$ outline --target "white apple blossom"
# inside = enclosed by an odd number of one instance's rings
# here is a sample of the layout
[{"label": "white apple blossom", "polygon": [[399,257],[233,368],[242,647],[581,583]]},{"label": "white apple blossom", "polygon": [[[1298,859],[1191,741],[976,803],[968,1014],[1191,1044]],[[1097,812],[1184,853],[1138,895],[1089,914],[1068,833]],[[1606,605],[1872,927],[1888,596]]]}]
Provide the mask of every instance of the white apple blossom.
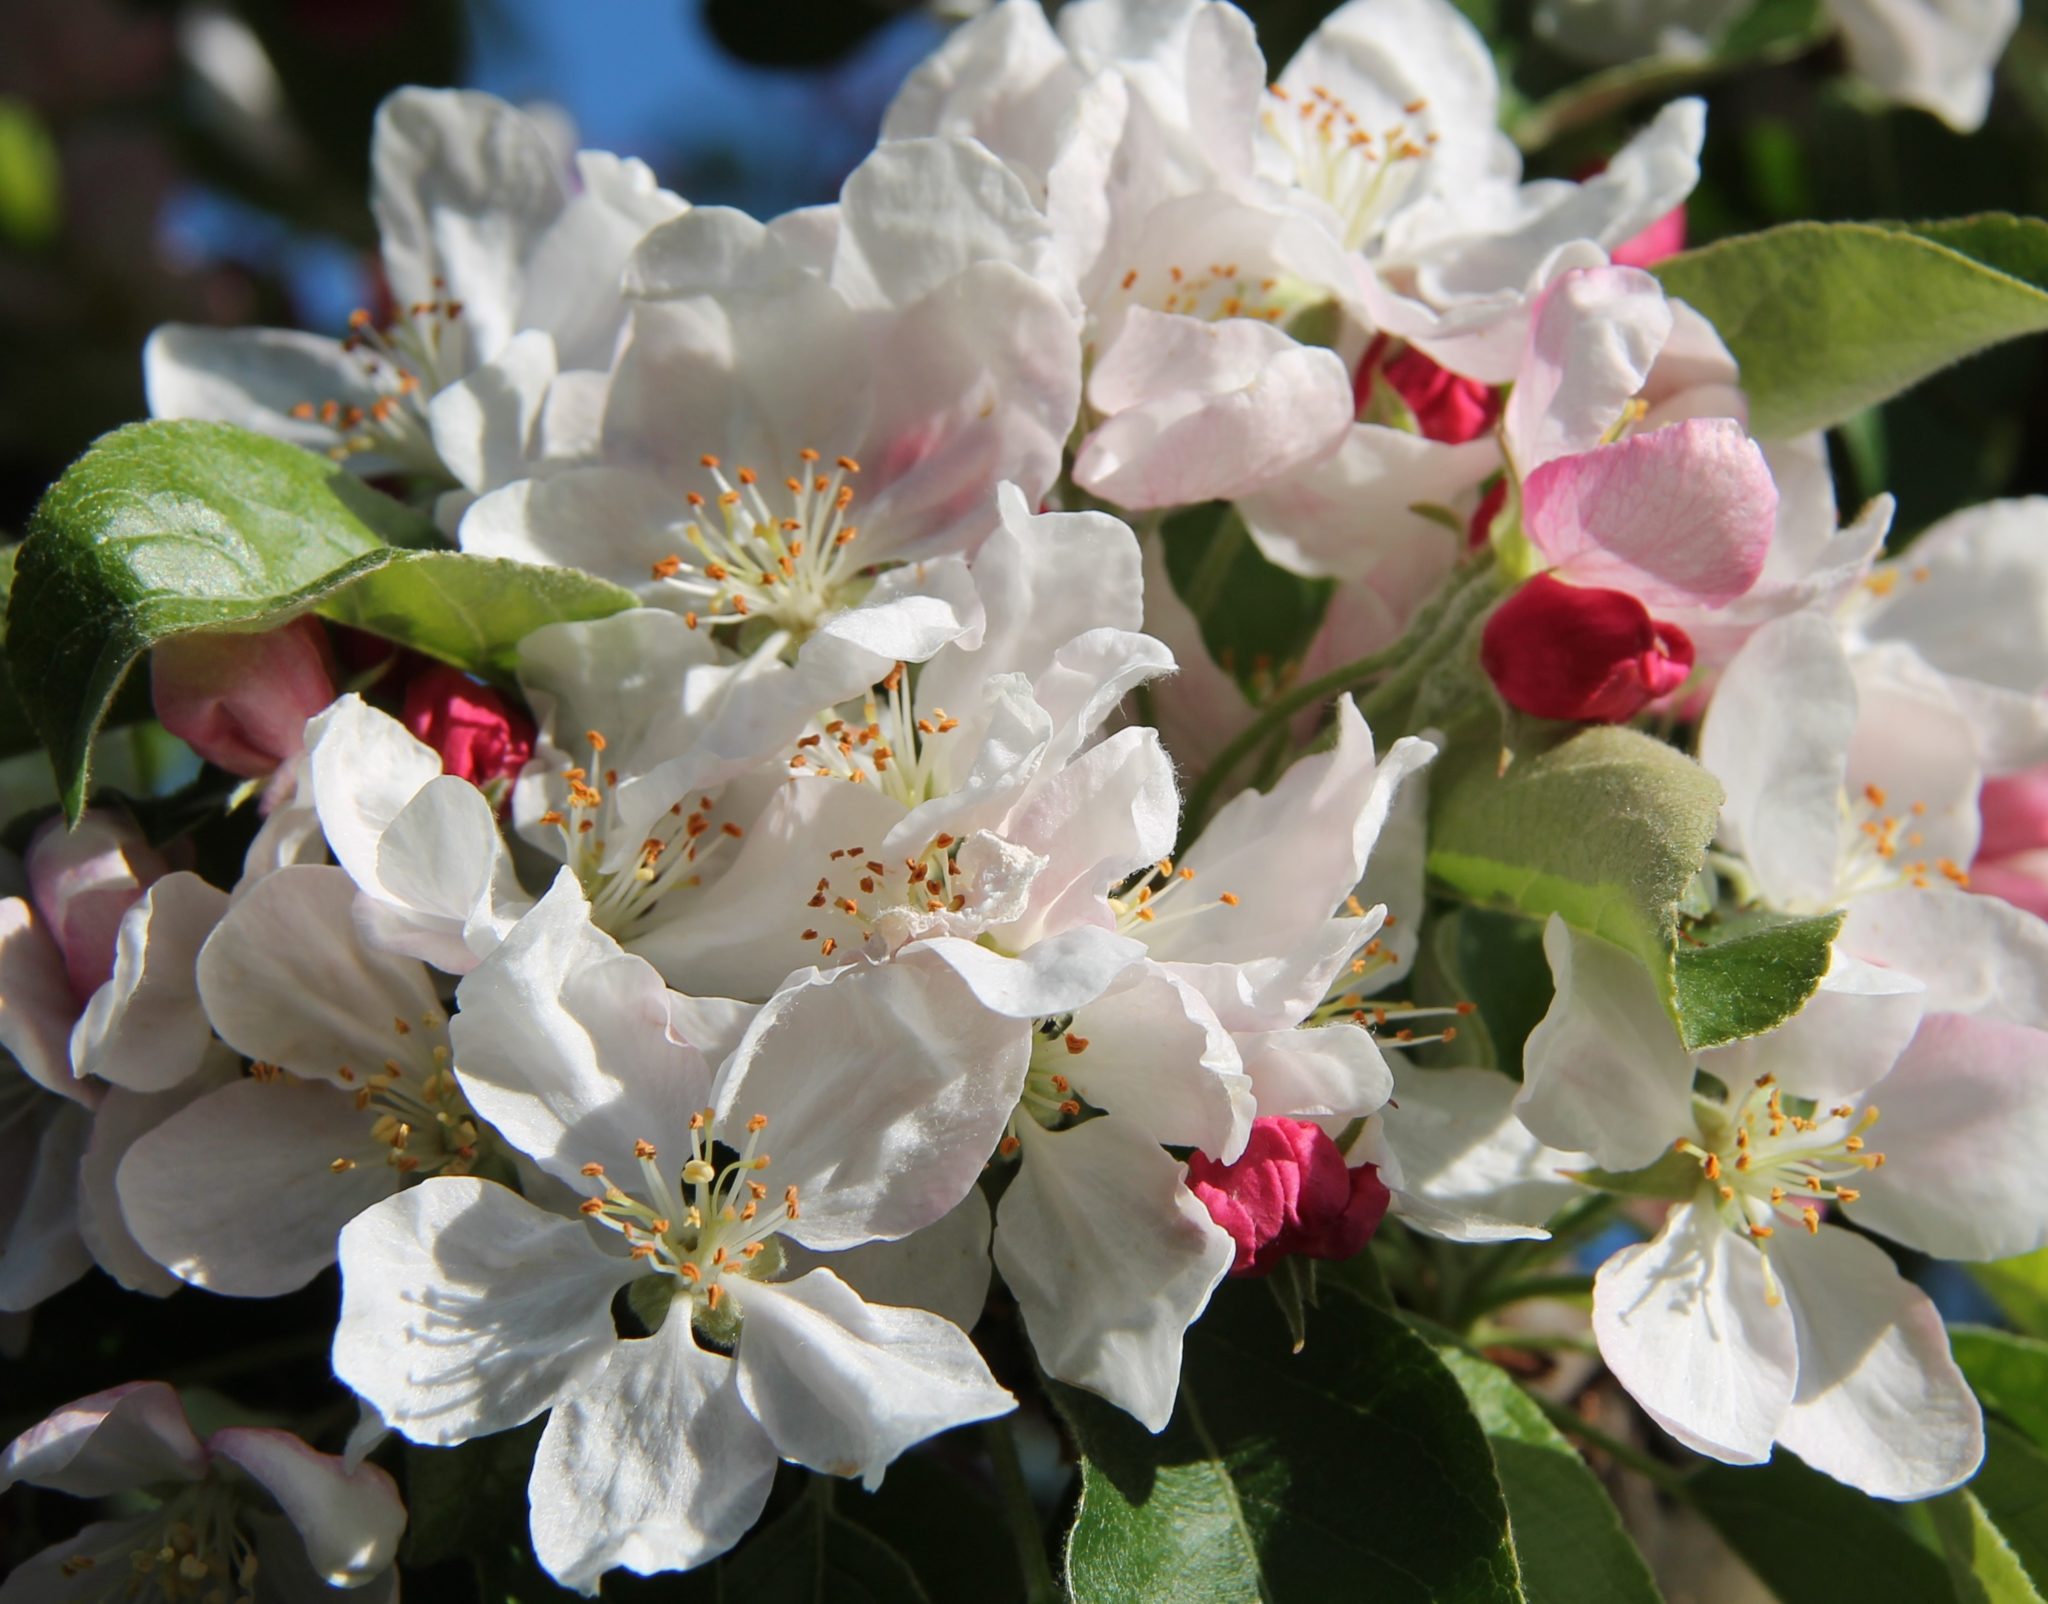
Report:
[{"label": "white apple blossom", "polygon": [[1559,996],[1528,1045],[1523,1117],[1533,1130],[1575,1129],[1602,1165],[1627,1169],[1673,1152],[1699,1169],[1654,1241],[1616,1253],[1595,1278],[1594,1329],[1609,1368],[1656,1420],[1689,1446],[1730,1463],[1760,1463],[1778,1441],[1824,1472],[1881,1498],[1924,1498],[1967,1480],[1983,1453],[1980,1411],[1948,1352],[1940,1316],[1873,1245],[1831,1222],[1834,1213],[1940,1258],[1990,1259],[2028,1252],[2048,1242],[2048,1204],[2026,1178],[2048,1126],[2048,1031],[1957,1011],[1910,1017],[1891,1054],[1816,1053],[1792,1023],[1727,1049],[1685,1050],[1647,971],[1635,958],[1553,920],[1545,935]]},{"label": "white apple blossom", "polygon": [[[778,1456],[875,1486],[897,1453],[932,1433],[1012,1407],[958,1327],[923,1309],[870,1303],[833,1268],[841,1251],[904,1237],[946,1216],[973,1185],[1023,1079],[1024,1048],[929,959],[801,976],[757,1013],[717,1076],[674,1028],[680,1005],[653,970],[589,924],[581,889],[567,872],[510,938],[463,981],[457,1040],[468,1097],[558,1181],[586,1195],[580,1214],[554,1215],[488,1181],[440,1177],[376,1206],[342,1233],[343,1301],[335,1368],[393,1427],[424,1443],[453,1443],[550,1412],[530,1484],[536,1554],[556,1577],[590,1595],[614,1564],[642,1572],[695,1566],[731,1546],[759,1515]],[[647,1336],[620,1337],[610,1306],[627,1285]],[[795,1247],[829,1255],[796,1275]]]},{"label": "white apple blossom", "polygon": [[[629,331],[610,375],[596,464],[522,481],[477,504],[461,526],[464,550],[583,568],[612,578],[697,622],[788,630],[797,641],[867,595],[875,570],[973,550],[997,525],[991,486],[1010,479],[1035,503],[1053,484],[1078,402],[1081,360],[1077,324],[1050,253],[1049,227],[1013,174],[971,140],[929,139],[885,145],[849,176],[838,204],[761,223],[736,211],[702,207],[649,234],[628,264]],[[911,647],[882,658],[927,656]]]},{"label": "white apple blossom", "polygon": [[198,986],[213,1026],[227,1044],[253,1061],[251,1071],[203,1089],[134,1140],[114,1175],[121,1210],[142,1250],[182,1280],[235,1296],[273,1296],[301,1285],[333,1261],[337,1232],[370,1204],[429,1174],[468,1174],[493,1158],[497,1143],[468,1106],[451,1070],[446,1013],[433,973],[417,960],[367,945],[355,928],[356,889],[342,868],[296,864],[266,877],[238,898],[199,953]]},{"label": "white apple blossom", "polygon": [[0,1586],[4,1604],[91,1604],[115,1596],[143,1599],[219,1599],[230,1604],[332,1604],[343,1598],[378,1604],[398,1598],[394,1561],[407,1516],[391,1479],[382,1469],[317,1452],[291,1433],[267,1427],[226,1426],[200,1439],[176,1393],[162,1382],[131,1382],[69,1403],[18,1437],[0,1455],[0,1492],[22,1482],[87,1499],[123,1499],[125,1509],[25,1561]]},{"label": "white apple blossom", "polygon": [[462,487],[448,507],[451,518],[476,494],[523,475],[534,460],[583,452],[625,315],[618,282],[629,252],[648,230],[686,210],[682,201],[658,187],[644,164],[595,151],[579,152],[569,175],[542,127],[524,112],[480,92],[407,88],[380,106],[372,141],[373,203],[395,313],[388,327],[359,311],[341,341],[290,330],[218,330],[174,323],[156,331],[145,350],[145,375],[154,416],[220,419],[340,457],[360,472],[422,475],[435,489]]}]

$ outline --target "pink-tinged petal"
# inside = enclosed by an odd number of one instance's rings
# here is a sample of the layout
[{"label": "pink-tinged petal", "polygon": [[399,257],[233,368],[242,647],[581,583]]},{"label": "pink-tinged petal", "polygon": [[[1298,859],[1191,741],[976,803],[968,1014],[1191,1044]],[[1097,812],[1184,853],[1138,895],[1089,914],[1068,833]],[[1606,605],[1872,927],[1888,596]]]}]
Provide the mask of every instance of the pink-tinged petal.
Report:
[{"label": "pink-tinged petal", "polygon": [[0,1043],[32,1080],[45,1089],[76,1101],[90,1102],[90,1090],[72,1076],[69,1058],[69,1040],[78,1010],[62,955],[28,898],[0,898]]},{"label": "pink-tinged petal", "polygon": [[317,1452],[292,1433],[270,1428],[229,1427],[216,1432],[206,1442],[211,1454],[234,1463],[267,1491],[301,1534],[314,1570],[334,1587],[354,1587],[394,1564],[399,1537],[406,1523],[406,1512],[392,1477],[374,1464],[347,1467],[340,1457]]},{"label": "pink-tinged petal", "polygon": [[1623,1250],[1606,1261],[1595,1277],[1592,1324],[1601,1355],[1622,1385],[1653,1418],[1682,1443],[1728,1464],[1765,1462],[1795,1394],[1799,1363],[1792,1312],[1768,1285],[1763,1256],[1754,1245],[1733,1235],[1703,1203],[1675,1208],[1656,1240]]},{"label": "pink-tinged petal", "polygon": [[2017,854],[2009,858],[1987,861],[1982,855],[1971,865],[1969,890],[1999,898],[2041,919],[2048,920],[2048,849]]},{"label": "pink-tinged petal", "polygon": [[315,617],[303,616],[279,628],[258,633],[194,632],[163,641],[151,654],[152,699],[159,721],[203,758],[228,772],[247,777],[265,776],[303,749],[305,721],[328,706],[337,695],[335,658],[324,627]]},{"label": "pink-tinged petal", "polygon": [[1879,1499],[1908,1500],[1931,1497],[1966,1482],[1980,1464],[1984,1445],[1981,1409],[1952,1356],[1945,1324],[1930,1298],[1902,1278],[1881,1247],[1848,1231],[1824,1228],[1812,1236],[1798,1230],[1779,1234],[1770,1249],[1796,1323],[1799,1366],[1797,1393],[1778,1431],[1778,1440],[1817,1470]]},{"label": "pink-tinged petal", "polygon": [[1614,247],[1609,252],[1611,260],[1618,266],[1648,269],[1684,250],[1687,237],[1687,209],[1682,202],[1642,230]]},{"label": "pink-tinged petal", "polygon": [[89,810],[74,829],[55,818],[44,824],[31,839],[23,859],[32,901],[63,958],[76,1003],[82,1006],[113,970],[118,929],[125,914],[169,867],[129,818],[103,810]]},{"label": "pink-tinged petal", "polygon": [[1890,1074],[1870,1090],[1869,1101],[1882,1116],[1864,1136],[1870,1150],[1884,1153],[1884,1163],[1860,1184],[1862,1197],[1848,1209],[1851,1218],[1873,1230],[1943,1259],[1994,1260],[2028,1253],[2048,1243],[2048,1193],[2040,1184],[2040,1155],[2048,1144],[2048,1031],[1952,1012],[1928,1016]]},{"label": "pink-tinged petal", "polygon": [[145,1381],[126,1384],[70,1402],[18,1437],[0,1456],[0,1490],[21,1481],[82,1497],[95,1498],[169,1481],[195,1481],[205,1474],[208,1453],[190,1427],[176,1393],[163,1382]]},{"label": "pink-tinged petal", "polygon": [[594,1596],[602,1573],[616,1566],[641,1574],[699,1566],[733,1546],[757,1520],[775,1476],[776,1449],[740,1399],[732,1360],[696,1346],[685,1306],[677,1305],[653,1337],[617,1343],[603,1371],[555,1405],[535,1456],[528,1490],[536,1558],[561,1582]]},{"label": "pink-tinged petal", "polygon": [[1777,493],[1762,452],[1737,423],[1724,419],[1693,419],[1545,464],[1524,483],[1524,529],[1541,555],[1574,583],[1629,591],[1654,610],[1692,606],[1720,607],[1749,591],[1762,570],[1775,522]]},{"label": "pink-tinged petal", "polygon": [[1210,322],[1135,308],[1089,378],[1088,400],[1107,420],[1084,441],[1075,459],[1075,479],[1086,488],[1130,508],[1162,507],[1252,494],[1321,459],[1337,447],[1353,423],[1351,377],[1334,352],[1299,345],[1270,324],[1242,317]]},{"label": "pink-tinged petal", "polygon": [[1981,824],[1978,851],[1980,859],[2000,859],[2048,847],[2048,764],[2015,774],[1987,780],[1980,792],[1978,806]]},{"label": "pink-tinged petal", "polygon": [[1599,447],[1621,420],[1628,403],[1643,388],[1656,357],[1672,333],[1673,313],[1659,284],[1647,274],[1629,267],[1577,270],[1562,275],[1543,291],[1531,312],[1527,350],[1504,416],[1504,436],[1509,451],[1523,477],[1556,458],[1589,452]]}]

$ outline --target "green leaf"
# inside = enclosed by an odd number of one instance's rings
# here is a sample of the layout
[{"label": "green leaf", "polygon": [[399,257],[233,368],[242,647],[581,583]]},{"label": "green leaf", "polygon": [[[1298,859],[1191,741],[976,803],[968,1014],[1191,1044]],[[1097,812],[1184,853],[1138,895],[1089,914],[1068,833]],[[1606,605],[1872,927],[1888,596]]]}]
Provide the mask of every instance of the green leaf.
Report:
[{"label": "green leaf", "polygon": [[1794,1016],[1812,996],[1829,968],[1832,944],[1845,916],[1837,912],[1808,918],[1756,911],[1690,928],[1676,954],[1675,972],[1678,1019],[1687,1047],[1701,1049],[1764,1033]]},{"label": "green leaf", "polygon": [[2048,1583],[2048,1458],[2018,1430],[1997,1419],[1986,1421],[1986,1458],[1965,1491],[1992,1524],[2024,1572],[2031,1593],[2014,1595],[2020,1598],[2036,1597]]},{"label": "green leaf", "polygon": [[821,1495],[814,1489],[774,1523],[758,1530],[745,1548],[724,1563],[719,1592],[723,1597],[747,1600],[749,1604],[808,1604],[822,1600],[848,1604],[926,1604],[926,1595],[914,1571],[896,1551],[868,1530],[831,1512],[828,1491]]},{"label": "green leaf", "polygon": [[1972,1275],[1990,1294],[2013,1325],[2032,1336],[2048,1339],[2048,1247],[2016,1258],[1968,1266]]},{"label": "green leaf", "polygon": [[19,554],[9,605],[7,651],[16,691],[50,754],[66,809],[75,819],[88,792],[92,741],[132,663],[157,642],[194,629],[268,629],[313,606],[469,669],[503,672],[521,633],[553,619],[602,616],[633,603],[629,592],[585,575],[445,552],[405,550],[436,540],[430,523],[324,458],[247,431],[198,421],[131,425],[98,441],[42,499]]},{"label": "green leaf", "polygon": [[1505,1495],[1523,1587],[1530,1604],[1658,1604],[1660,1597],[1646,1564],[1623,1529],[1613,1503],[1578,1453],[1526,1394],[1497,1366],[1451,1346],[1438,1346],[1437,1356],[1461,1386],[1492,1448],[1498,1479]]},{"label": "green leaf", "polygon": [[1986,1327],[1959,1325],[1949,1328],[1953,1355],[1983,1405],[2013,1421],[2039,1448],[2048,1449],[2048,1342]]},{"label": "green leaf", "polygon": [[1165,1431],[1155,1438],[1116,1408],[1072,1388],[1053,1388],[1084,1454],[1082,1498],[1067,1548],[1068,1581],[1076,1604],[1278,1604],[1353,1596],[1385,1604],[1505,1604],[1522,1600],[1503,1503],[1484,1436],[1456,1382],[1423,1341],[1395,1318],[1340,1291],[1326,1297],[1299,1356],[1264,1289],[1228,1281],[1187,1340],[1178,1408]]},{"label": "green leaf", "polygon": [[1718,782],[1676,749],[1630,729],[1603,726],[1581,732],[1549,750],[1515,762],[1503,777],[1483,741],[1454,748],[1433,774],[1430,873],[1466,898],[1509,906],[1533,918],[1558,913],[1576,928],[1615,943],[1645,961],[1674,1011],[1678,901],[1699,869],[1716,826],[1722,794]]},{"label": "green leaf", "polygon": [[0,237],[20,245],[37,246],[52,240],[61,227],[63,212],[63,178],[56,141],[32,104],[13,96],[0,96]]},{"label": "green leaf", "polygon": [[2048,222],[2000,214],[1929,224],[1795,222],[1679,254],[1655,269],[1667,290],[1707,315],[1739,361],[1753,431],[1766,439],[1832,426],[1976,352],[2015,337],[2048,329]]},{"label": "green leaf", "polygon": [[2041,1604],[2041,1598],[2030,1582],[2024,1566],[1980,1501],[1965,1487],[1931,1501],[1928,1512],[1947,1558],[1954,1596],[1959,1604]]},{"label": "green leaf", "polygon": [[479,1438],[451,1448],[433,1448],[407,1443],[404,1452],[405,1485],[408,1519],[402,1558],[408,1566],[427,1566],[447,1559],[471,1558],[512,1536],[526,1539],[527,1481],[543,1423],[536,1421],[509,1431]]},{"label": "green leaf", "polygon": [[1247,534],[1242,518],[1229,503],[1213,503],[1186,509],[1167,518],[1161,531],[1165,561],[1174,589],[1197,619],[1209,653],[1261,699],[1272,692],[1274,670],[1299,658],[1313,637],[1335,588],[1332,581],[1305,579],[1268,561]]},{"label": "green leaf", "polygon": [[547,624],[604,617],[638,604],[631,592],[575,569],[546,567],[449,551],[391,551],[385,561],[322,599],[315,610],[328,619],[391,639],[471,672],[507,678],[516,671],[518,644],[526,635]]},{"label": "green leaf", "polygon": [[1749,1469],[1710,1464],[1687,1480],[1698,1509],[1763,1582],[1787,1604],[1809,1604],[1816,1600],[1853,1599],[1859,1604],[1947,1604],[1953,1596],[1943,1558],[1917,1540],[1899,1506],[1876,1501],[1815,1471],[1781,1448],[1769,1464]]}]

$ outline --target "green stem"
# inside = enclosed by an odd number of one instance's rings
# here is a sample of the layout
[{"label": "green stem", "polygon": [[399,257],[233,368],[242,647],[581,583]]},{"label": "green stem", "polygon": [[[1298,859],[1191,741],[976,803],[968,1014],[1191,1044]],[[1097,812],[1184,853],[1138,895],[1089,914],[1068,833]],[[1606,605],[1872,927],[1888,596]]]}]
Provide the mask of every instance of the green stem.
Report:
[{"label": "green stem", "polygon": [[1508,133],[1524,153],[1535,153],[1562,135],[1645,100],[1667,100],[1682,92],[1700,89],[1719,79],[1788,63],[1812,51],[1826,36],[1820,32],[1775,41],[1749,52],[1701,61],[1627,63],[1592,75],[1540,101],[1512,123]]},{"label": "green stem", "polygon": [[1014,1438],[1007,1420],[993,1420],[984,1426],[983,1435],[990,1457],[1024,1584],[1027,1604],[1060,1604],[1062,1593],[1048,1561],[1040,1518],[1025,1481]]},{"label": "green stem", "polygon": [[[1187,794],[1181,845],[1185,846],[1205,821],[1218,793],[1236,767],[1297,713],[1359,687],[1405,658],[1410,662],[1396,678],[1411,686],[1434,662],[1437,654],[1429,650],[1443,633],[1457,640],[1473,609],[1470,597],[1476,592],[1487,605],[1492,601],[1491,589],[1478,583],[1491,565],[1484,558],[1460,574],[1419,615],[1401,640],[1277,695],[1261,705],[1255,717],[1228,742]],[[1448,614],[1456,620],[1452,630],[1440,629]]]}]

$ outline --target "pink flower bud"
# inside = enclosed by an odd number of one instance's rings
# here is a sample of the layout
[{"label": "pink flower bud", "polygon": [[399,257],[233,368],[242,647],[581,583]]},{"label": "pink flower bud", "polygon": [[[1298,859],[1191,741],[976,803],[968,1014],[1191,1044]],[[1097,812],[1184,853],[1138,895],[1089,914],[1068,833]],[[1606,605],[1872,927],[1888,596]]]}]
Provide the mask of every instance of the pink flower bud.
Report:
[{"label": "pink flower bud", "polygon": [[420,740],[440,754],[445,772],[468,780],[482,789],[515,777],[531,756],[536,731],[532,719],[497,692],[445,664],[432,664],[421,671],[407,684],[401,721]]},{"label": "pink flower bud", "polygon": [[1481,643],[1480,662],[1505,700],[1515,708],[1540,718],[1586,722],[1621,723],[1684,683],[1694,663],[1693,643],[1677,626],[1655,620],[1641,602],[1626,592],[1570,585],[1544,573],[1526,583],[1488,619]]},{"label": "pink flower bud", "polygon": [[2048,919],[2048,764],[1987,781],[1981,789],[1979,804],[1982,828],[1977,854],[1969,872],[1971,889],[2001,898]]},{"label": "pink flower bud", "polygon": [[1388,1206],[1389,1194],[1372,1164],[1349,1168],[1333,1139],[1310,1121],[1275,1117],[1256,1118],[1243,1154],[1225,1166],[1197,1151],[1188,1161],[1188,1187],[1237,1245],[1231,1275],[1263,1276],[1288,1254],[1330,1259],[1352,1258],[1369,1242]]},{"label": "pink flower bud", "polygon": [[1681,203],[1636,234],[1610,250],[1610,260],[1614,265],[1648,269],[1684,250],[1687,233],[1687,217],[1685,204]]},{"label": "pink flower bud", "polygon": [[70,831],[60,817],[49,820],[33,835],[24,858],[31,899],[62,955],[70,985],[78,1004],[83,1005],[112,974],[118,930],[123,916],[170,867],[130,820],[111,812],[91,808]]},{"label": "pink flower bud", "polygon": [[304,749],[304,723],[331,703],[337,694],[332,653],[322,624],[306,615],[280,628],[262,633],[201,632],[174,637],[157,646],[152,655],[152,692],[157,716],[164,726],[206,760],[234,774],[252,778],[266,776]]}]

